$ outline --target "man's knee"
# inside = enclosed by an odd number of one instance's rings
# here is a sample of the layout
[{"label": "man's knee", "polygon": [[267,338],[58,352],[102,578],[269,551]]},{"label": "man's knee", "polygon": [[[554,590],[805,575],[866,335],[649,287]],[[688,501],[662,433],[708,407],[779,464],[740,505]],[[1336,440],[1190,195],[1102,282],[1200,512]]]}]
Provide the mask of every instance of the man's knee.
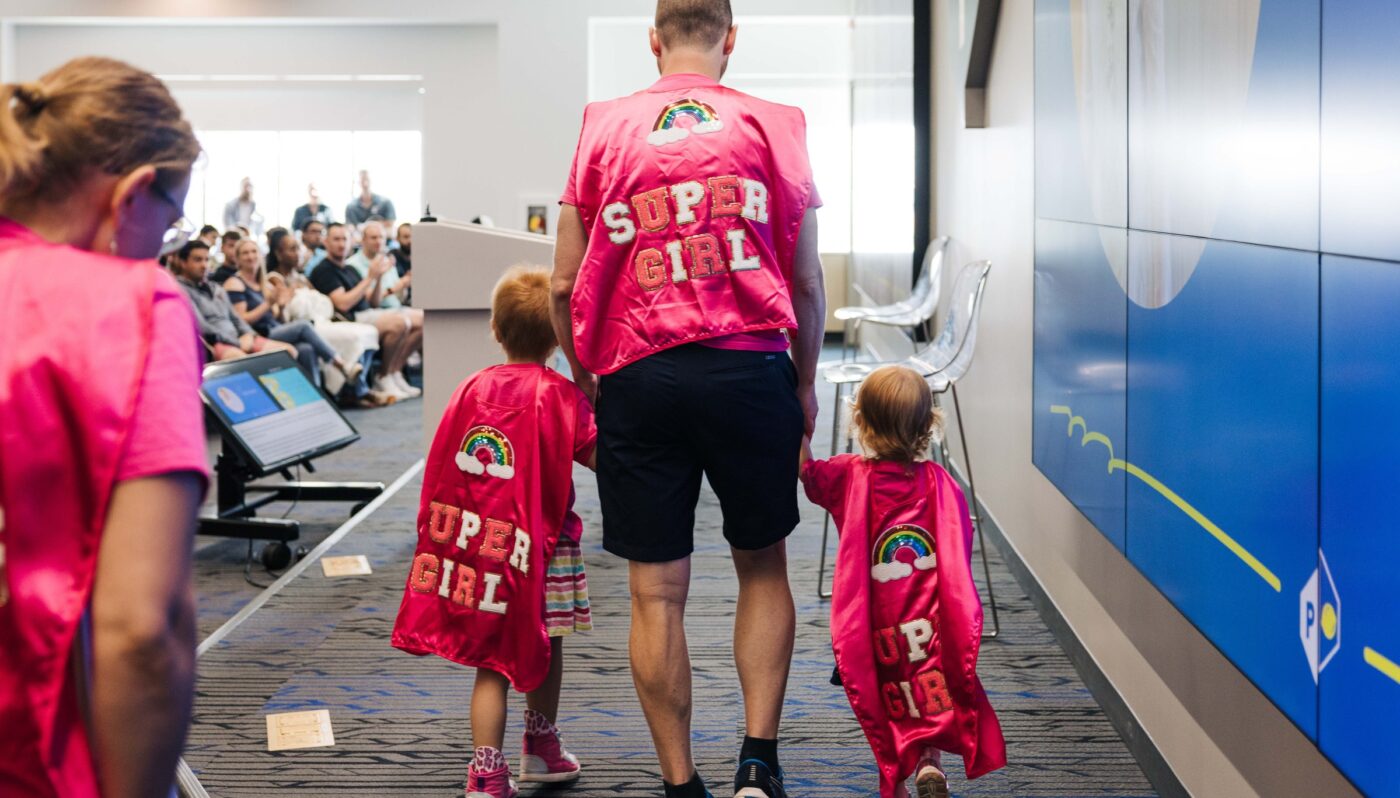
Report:
[{"label": "man's knee", "polygon": [[786,581],[787,570],[786,541],[780,541],[770,546],[755,550],[731,549],[736,572],[741,581],[753,578],[773,578],[780,577]]},{"label": "man's knee", "polygon": [[629,584],[632,603],[636,610],[647,613],[658,613],[666,615],[683,615],[688,596],[689,584],[689,564],[686,560],[667,563],[632,563]]}]

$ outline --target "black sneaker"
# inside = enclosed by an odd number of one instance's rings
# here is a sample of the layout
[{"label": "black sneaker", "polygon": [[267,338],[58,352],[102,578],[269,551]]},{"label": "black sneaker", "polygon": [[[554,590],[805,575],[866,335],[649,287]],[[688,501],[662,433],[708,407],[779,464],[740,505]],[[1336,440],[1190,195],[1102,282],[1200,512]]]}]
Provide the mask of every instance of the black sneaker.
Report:
[{"label": "black sneaker", "polygon": [[749,759],[741,763],[735,777],[734,788],[734,798],[788,798],[783,786],[783,775],[781,768],[775,776],[769,769],[767,765],[757,759]]}]

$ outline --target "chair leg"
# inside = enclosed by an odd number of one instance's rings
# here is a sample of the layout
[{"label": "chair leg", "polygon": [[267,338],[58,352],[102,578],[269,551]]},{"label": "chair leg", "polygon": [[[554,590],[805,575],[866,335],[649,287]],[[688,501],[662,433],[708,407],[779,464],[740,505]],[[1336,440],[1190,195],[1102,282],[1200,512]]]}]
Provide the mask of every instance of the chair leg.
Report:
[{"label": "chair leg", "polygon": [[1000,632],[998,606],[995,597],[989,565],[986,545],[982,530],[981,510],[978,501],[968,447],[955,384],[951,384],[951,390],[953,403],[966,467],[970,493],[970,512],[977,534],[987,591],[988,601],[992,613],[993,630],[989,633],[984,631],[982,635],[984,639],[998,638]]},{"label": "chair leg", "polygon": [[[832,518],[829,512],[824,517],[816,596],[820,599],[831,598],[832,592],[824,588],[830,529]],[[835,456],[837,452],[842,407],[841,406],[842,385],[838,382],[835,386],[832,412],[833,418],[831,440],[831,456]]]}]

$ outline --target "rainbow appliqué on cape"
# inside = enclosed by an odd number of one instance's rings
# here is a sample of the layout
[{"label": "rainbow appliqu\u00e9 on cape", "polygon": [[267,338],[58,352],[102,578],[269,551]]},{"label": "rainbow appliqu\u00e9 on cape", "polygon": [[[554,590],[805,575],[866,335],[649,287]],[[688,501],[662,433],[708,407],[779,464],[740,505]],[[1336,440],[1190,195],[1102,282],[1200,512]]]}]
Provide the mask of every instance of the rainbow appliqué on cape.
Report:
[{"label": "rainbow appliqu\u00e9 on cape", "polygon": [[490,426],[481,425],[471,428],[467,433],[455,458],[456,464],[461,471],[476,475],[486,474],[501,479],[511,479],[515,472],[514,464],[515,458],[512,444],[502,432]]},{"label": "rainbow appliqu\u00e9 on cape", "polygon": [[884,531],[877,539],[872,549],[871,577],[881,583],[904,579],[913,574],[914,570],[927,571],[936,567],[936,557],[932,536],[924,529],[914,524],[900,524]]},{"label": "rainbow appliqu\u00e9 on cape", "polygon": [[701,135],[717,132],[723,129],[724,125],[715,109],[708,104],[692,99],[684,99],[672,103],[663,108],[658,117],[653,129],[647,136],[647,140],[651,145],[659,147],[683,140],[693,133]]}]

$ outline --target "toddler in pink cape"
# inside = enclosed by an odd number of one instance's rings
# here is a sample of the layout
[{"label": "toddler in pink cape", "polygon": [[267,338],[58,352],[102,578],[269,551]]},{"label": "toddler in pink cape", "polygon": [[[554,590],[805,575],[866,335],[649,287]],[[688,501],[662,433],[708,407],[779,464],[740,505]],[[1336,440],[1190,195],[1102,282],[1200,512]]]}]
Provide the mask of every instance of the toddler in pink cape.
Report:
[{"label": "toddler in pink cape", "polygon": [[840,532],[830,621],[834,651],[844,688],[878,762],[881,798],[902,798],[908,795],[904,782],[913,774],[919,798],[947,798],[947,779],[941,767],[940,750],[962,755],[968,779],[1005,766],[1006,754],[1000,727],[975,671],[982,626],[982,608],[970,570],[972,528],[962,491],[941,466],[921,460],[940,421],[927,385],[917,373],[903,367],[886,367],[873,372],[860,389],[852,420],[867,456],[844,454],[828,460],[813,460],[806,446],[800,476],[809,499],[831,512]]}]

